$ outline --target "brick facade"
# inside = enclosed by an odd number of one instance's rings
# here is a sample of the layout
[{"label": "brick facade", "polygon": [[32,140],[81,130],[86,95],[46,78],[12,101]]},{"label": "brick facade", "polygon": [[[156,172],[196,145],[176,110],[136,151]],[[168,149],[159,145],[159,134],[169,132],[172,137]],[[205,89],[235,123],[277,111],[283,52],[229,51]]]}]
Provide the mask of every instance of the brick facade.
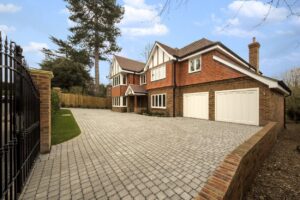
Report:
[{"label": "brick facade", "polygon": [[40,152],[43,153],[49,153],[51,149],[51,80],[53,76],[52,72],[41,70],[30,70],[31,76],[39,91],[40,95]]},{"label": "brick facade", "polygon": [[[161,114],[165,116],[169,116],[172,117],[173,115],[173,88],[171,87],[164,87],[166,88],[161,88],[153,90],[149,90],[148,93],[148,112],[152,113],[153,114]],[[164,109],[156,108],[152,108],[151,105],[151,96],[155,94],[166,94],[166,108]]]}]

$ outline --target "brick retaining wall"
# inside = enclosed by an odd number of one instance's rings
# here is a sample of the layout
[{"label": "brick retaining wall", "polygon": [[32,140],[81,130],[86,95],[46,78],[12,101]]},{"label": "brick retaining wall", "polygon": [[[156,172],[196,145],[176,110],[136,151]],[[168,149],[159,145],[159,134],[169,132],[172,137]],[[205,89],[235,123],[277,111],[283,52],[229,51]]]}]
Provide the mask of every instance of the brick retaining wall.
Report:
[{"label": "brick retaining wall", "polygon": [[200,192],[196,200],[221,199],[242,199],[245,194],[249,188],[254,178],[257,171],[264,160],[275,143],[277,138],[278,131],[281,129],[277,122],[269,122],[265,127],[258,132],[245,142],[238,147],[229,154],[214,172]]}]

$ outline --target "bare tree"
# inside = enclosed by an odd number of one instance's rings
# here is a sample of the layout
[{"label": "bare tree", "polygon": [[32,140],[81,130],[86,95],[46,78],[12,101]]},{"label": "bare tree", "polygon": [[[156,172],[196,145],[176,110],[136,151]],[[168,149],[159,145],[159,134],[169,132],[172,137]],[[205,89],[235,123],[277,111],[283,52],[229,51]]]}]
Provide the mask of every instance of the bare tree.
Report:
[{"label": "bare tree", "polygon": [[289,116],[295,119],[293,120],[296,121],[297,119],[297,114],[295,113],[300,113],[300,67],[296,67],[290,70],[289,70],[283,74],[283,78],[284,82],[288,85],[292,92],[291,96],[290,96],[286,99],[287,109],[288,107],[288,112],[292,112],[292,116]]},{"label": "bare tree", "polygon": [[141,52],[140,55],[145,62],[146,62],[148,58],[150,55],[152,48],[154,44],[149,42],[150,43],[147,43]]}]

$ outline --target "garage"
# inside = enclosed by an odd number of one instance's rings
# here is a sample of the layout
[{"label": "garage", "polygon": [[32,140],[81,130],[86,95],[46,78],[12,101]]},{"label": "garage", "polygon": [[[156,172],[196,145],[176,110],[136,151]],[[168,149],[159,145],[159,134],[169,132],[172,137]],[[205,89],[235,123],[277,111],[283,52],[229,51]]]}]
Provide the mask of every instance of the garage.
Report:
[{"label": "garage", "polygon": [[209,107],[208,100],[209,102],[209,97],[208,92],[202,92],[200,93],[185,93],[183,96],[183,116],[186,117],[196,118],[203,119],[208,119]]},{"label": "garage", "polygon": [[252,88],[250,89],[229,90],[219,91],[215,91],[215,120],[218,121],[231,122],[245,124],[255,125],[259,125],[259,88]]}]

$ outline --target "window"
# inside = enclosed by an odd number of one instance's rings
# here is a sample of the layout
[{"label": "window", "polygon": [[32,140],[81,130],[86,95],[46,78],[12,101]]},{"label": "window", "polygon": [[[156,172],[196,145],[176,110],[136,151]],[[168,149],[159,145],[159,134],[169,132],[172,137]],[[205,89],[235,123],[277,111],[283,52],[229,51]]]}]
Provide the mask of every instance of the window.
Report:
[{"label": "window", "polygon": [[151,81],[154,81],[166,78],[166,65],[164,64],[160,66],[152,69],[151,72]]},{"label": "window", "polygon": [[152,95],[151,98],[151,107],[154,108],[166,108],[166,94],[154,94],[156,95]]},{"label": "window", "polygon": [[112,97],[112,106],[115,107],[126,107],[127,105],[127,98],[124,96],[120,96],[116,97]]},{"label": "window", "polygon": [[127,83],[127,77],[125,73],[123,76],[122,74],[123,79],[122,77],[123,83],[121,84],[126,85]]},{"label": "window", "polygon": [[145,84],[146,84],[146,74],[142,74],[140,77],[140,85]]},{"label": "window", "polygon": [[126,74],[120,74],[114,77],[113,78],[113,86],[123,85],[127,85],[127,78]]},{"label": "window", "polygon": [[201,71],[201,57],[196,57],[198,58],[193,58],[189,60],[189,73],[198,72],[196,71]]}]

